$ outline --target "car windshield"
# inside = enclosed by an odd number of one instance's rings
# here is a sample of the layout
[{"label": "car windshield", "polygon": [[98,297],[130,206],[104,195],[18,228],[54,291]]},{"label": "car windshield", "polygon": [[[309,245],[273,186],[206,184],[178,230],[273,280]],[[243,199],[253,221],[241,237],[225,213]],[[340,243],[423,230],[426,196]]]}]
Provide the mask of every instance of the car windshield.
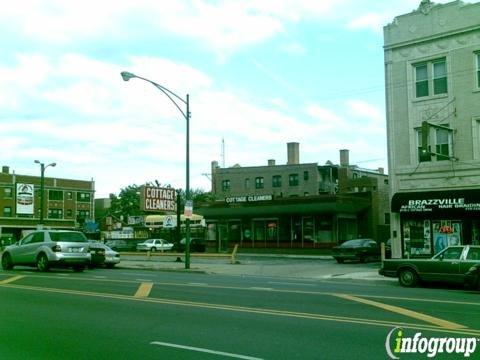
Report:
[{"label": "car windshield", "polygon": [[86,238],[82,233],[78,232],[50,232],[50,237],[52,241],[57,242],[87,242]]},{"label": "car windshield", "polygon": [[345,242],[340,245],[342,247],[353,247],[362,246],[365,240],[363,239],[353,239],[355,240],[350,240]]}]

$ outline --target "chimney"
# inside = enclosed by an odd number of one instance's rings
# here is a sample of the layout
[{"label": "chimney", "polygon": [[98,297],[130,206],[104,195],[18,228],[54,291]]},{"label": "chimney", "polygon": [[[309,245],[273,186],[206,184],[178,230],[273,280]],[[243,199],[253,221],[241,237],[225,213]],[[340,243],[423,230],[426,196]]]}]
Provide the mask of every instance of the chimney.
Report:
[{"label": "chimney", "polygon": [[5,174],[9,174],[9,166],[2,166],[2,173]]},{"label": "chimney", "polygon": [[289,142],[291,143],[287,143],[287,165],[299,164],[299,143],[297,142]]},{"label": "chimney", "polygon": [[268,162],[268,166],[275,166],[275,160],[273,159],[269,159]]},{"label": "chimney", "polygon": [[380,174],[384,174],[384,168],[383,167],[379,167],[378,170],[378,171]]},{"label": "chimney", "polygon": [[340,152],[340,166],[343,167],[348,167],[349,165],[349,150],[347,149],[341,149]]}]

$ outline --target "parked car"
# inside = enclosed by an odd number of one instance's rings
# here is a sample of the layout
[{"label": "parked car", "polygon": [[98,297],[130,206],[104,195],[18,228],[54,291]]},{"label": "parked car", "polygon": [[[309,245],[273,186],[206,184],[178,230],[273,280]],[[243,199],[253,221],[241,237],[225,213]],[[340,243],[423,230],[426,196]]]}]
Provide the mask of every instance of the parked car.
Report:
[{"label": "parked car", "polygon": [[71,267],[75,271],[82,271],[91,261],[89,242],[83,233],[75,231],[57,230],[39,230],[30,233],[14,244],[6,247],[2,255],[1,263],[4,270],[9,270],[17,265],[36,266],[39,271],[47,271],[52,267]]},{"label": "parked car", "polygon": [[392,240],[390,237],[385,243],[385,257],[386,259],[390,259],[392,255],[391,247],[392,245]]},{"label": "parked car", "polygon": [[89,244],[91,257],[91,260],[88,266],[89,268],[93,268],[103,266],[105,262],[105,250],[98,241],[93,240],[89,240]]},{"label": "parked car", "polygon": [[[91,267],[97,267],[104,266],[108,268],[112,268],[120,262],[120,254],[101,242],[95,241],[91,242],[90,246],[92,257]],[[98,256],[96,260],[94,260],[94,255],[92,252],[92,247],[97,252],[102,254],[104,256]]]},{"label": "parked car", "polygon": [[[190,238],[190,251],[195,252],[204,252],[206,251],[206,247],[205,242],[202,238]],[[175,243],[173,249],[171,250],[178,252],[183,252],[185,251],[186,243],[186,239],[184,238],[179,241],[179,242]]]},{"label": "parked car", "polygon": [[113,250],[116,251],[130,251],[135,250],[136,246],[134,243],[124,240],[107,240],[105,244]]},{"label": "parked car", "polygon": [[362,262],[372,259],[377,260],[380,258],[380,248],[376,241],[372,239],[354,239],[343,242],[342,244],[333,248],[332,251],[333,256],[338,263],[342,263],[346,260],[356,260]]},{"label": "parked car", "polygon": [[450,246],[435,255],[431,258],[423,259],[419,258],[409,259],[392,259],[384,260],[380,269],[379,274],[389,277],[398,277],[400,284],[407,287],[414,287],[421,281],[432,281],[456,284],[461,284],[465,283],[466,273],[475,265],[480,263],[480,246],[466,245],[461,246]]},{"label": "parked car", "polygon": [[138,251],[150,251],[154,252],[158,250],[163,251],[168,251],[172,249],[173,248],[173,244],[163,239],[149,239],[145,241],[137,244],[137,247],[136,247]]},{"label": "parked car", "polygon": [[464,283],[467,288],[476,290],[480,290],[480,263],[479,263],[472,265],[469,270],[465,273]]}]

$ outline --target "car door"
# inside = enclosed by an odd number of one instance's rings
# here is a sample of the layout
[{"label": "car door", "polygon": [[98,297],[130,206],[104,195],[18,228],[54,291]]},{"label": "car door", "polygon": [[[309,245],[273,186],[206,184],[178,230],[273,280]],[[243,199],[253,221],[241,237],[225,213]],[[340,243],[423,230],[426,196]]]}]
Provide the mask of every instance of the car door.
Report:
[{"label": "car door", "polygon": [[461,261],[460,264],[460,271],[459,269],[460,275],[461,275],[465,274],[470,268],[472,266],[480,263],[480,247],[474,247],[470,246],[466,248],[464,256]]},{"label": "car door", "polygon": [[426,273],[425,280],[438,281],[454,283],[458,283],[463,282],[463,273],[460,277],[460,261],[463,250],[463,247],[453,246],[455,247],[449,247],[438,254],[428,262],[428,269],[423,269]]},{"label": "car door", "polygon": [[19,242],[19,245],[12,254],[12,259],[14,263],[19,264],[30,264],[35,262],[36,250],[41,244],[43,241],[43,232],[36,232],[28,235]]}]

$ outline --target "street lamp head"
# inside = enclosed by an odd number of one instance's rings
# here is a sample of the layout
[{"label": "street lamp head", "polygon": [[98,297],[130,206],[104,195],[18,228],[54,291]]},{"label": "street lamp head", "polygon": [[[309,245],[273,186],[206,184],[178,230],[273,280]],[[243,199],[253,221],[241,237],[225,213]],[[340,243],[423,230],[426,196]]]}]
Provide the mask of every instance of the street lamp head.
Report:
[{"label": "street lamp head", "polygon": [[34,163],[40,164],[41,162],[38,160],[34,160]]},{"label": "street lamp head", "polygon": [[50,166],[55,167],[56,165],[56,163],[51,163]]},{"label": "street lamp head", "polygon": [[121,72],[121,75],[124,81],[128,81],[132,78],[134,78],[137,76],[132,73],[126,71],[122,71],[124,72]]}]

